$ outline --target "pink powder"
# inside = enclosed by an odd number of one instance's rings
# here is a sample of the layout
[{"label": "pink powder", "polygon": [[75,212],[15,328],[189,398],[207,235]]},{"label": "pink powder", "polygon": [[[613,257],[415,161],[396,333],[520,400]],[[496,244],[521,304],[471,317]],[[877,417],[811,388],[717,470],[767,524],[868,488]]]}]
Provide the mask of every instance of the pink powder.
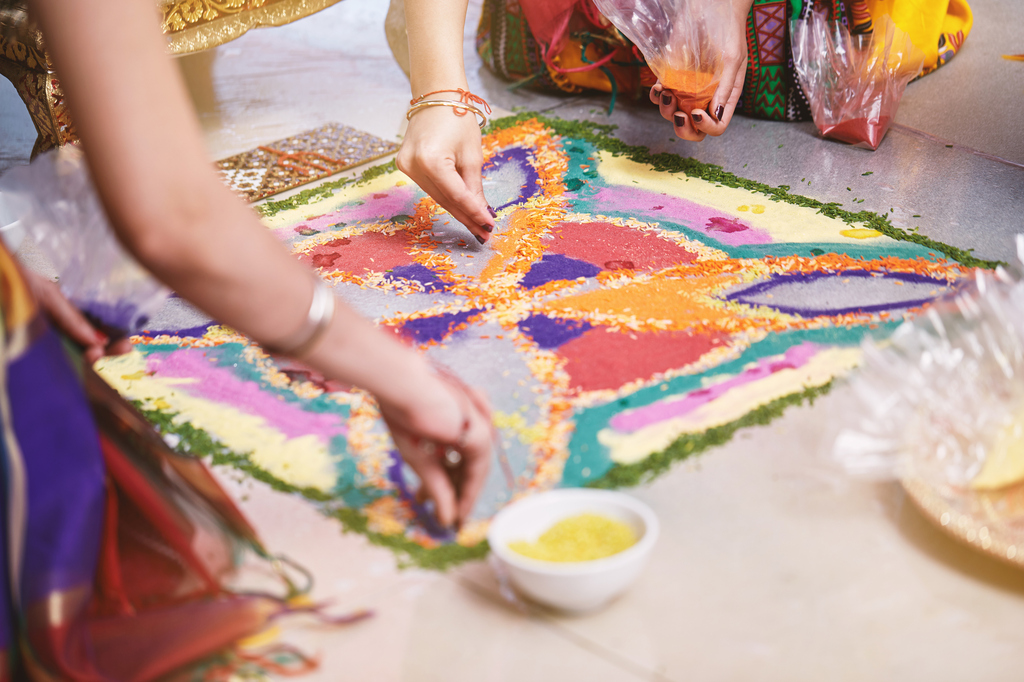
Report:
[{"label": "pink powder", "polygon": [[[735,229],[742,224],[732,218],[725,218],[719,210],[684,199],[649,191],[636,187],[614,186],[600,189],[594,196],[594,211],[599,214],[602,206],[626,213],[637,218],[658,222],[663,220],[679,223],[722,243],[731,246],[773,243],[771,235],[765,231],[751,227]],[[729,221],[732,231],[714,228],[725,220]]]},{"label": "pink powder", "polygon": [[610,421],[610,426],[619,432],[630,433],[650,425],[676,417],[683,416],[716,399],[732,389],[761,379],[783,369],[792,369],[800,367],[807,363],[819,350],[818,346],[808,341],[787,350],[782,360],[762,360],[757,367],[745,371],[731,379],[713,385],[708,388],[692,391],[680,399],[663,401],[641,408],[617,414]]},{"label": "pink powder", "polygon": [[326,443],[331,437],[348,432],[339,414],[308,412],[267,392],[263,392],[256,382],[239,380],[229,369],[216,367],[201,349],[182,349],[165,356],[155,355],[148,357],[147,368],[161,377],[197,379],[196,382],[177,386],[174,388],[190,395],[229,405],[249,414],[261,417],[266,423],[282,433],[289,439],[312,434],[318,436]]}]

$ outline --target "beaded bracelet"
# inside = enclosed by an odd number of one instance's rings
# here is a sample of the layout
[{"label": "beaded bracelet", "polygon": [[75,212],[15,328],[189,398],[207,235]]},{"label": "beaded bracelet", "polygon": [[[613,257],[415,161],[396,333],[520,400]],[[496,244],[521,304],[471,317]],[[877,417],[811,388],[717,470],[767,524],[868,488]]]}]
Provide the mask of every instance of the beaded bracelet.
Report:
[{"label": "beaded bracelet", "polygon": [[332,290],[320,279],[316,278],[313,296],[307,313],[307,317],[300,329],[295,332],[282,344],[275,344],[273,348],[267,348],[272,354],[283,355],[295,358],[299,358],[309,351],[325,333],[334,315],[336,301]]},{"label": "beaded bracelet", "polygon": [[[482,129],[487,124],[487,115],[491,115],[491,109],[488,103],[482,98],[464,89],[459,88],[455,89],[432,91],[410,100],[410,107],[407,113],[407,121],[419,110],[435,106],[443,106],[452,108],[456,116],[464,116],[467,112],[471,112],[480,118],[479,125]],[[460,96],[458,100],[426,100],[427,97],[443,93],[456,93]]]}]

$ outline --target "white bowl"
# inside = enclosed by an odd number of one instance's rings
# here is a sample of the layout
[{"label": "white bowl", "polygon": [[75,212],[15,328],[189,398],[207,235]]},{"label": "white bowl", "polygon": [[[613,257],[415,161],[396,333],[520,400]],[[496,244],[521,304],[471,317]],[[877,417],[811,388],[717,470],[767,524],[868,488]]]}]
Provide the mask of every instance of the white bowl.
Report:
[{"label": "white bowl", "polygon": [[[488,539],[491,550],[517,590],[533,601],[570,613],[584,613],[599,609],[626,590],[643,568],[659,533],[658,519],[648,506],[623,493],[611,491],[587,489],[559,489],[530,496],[514,503],[497,514],[490,524]],[[509,549],[509,543],[519,541],[535,542],[539,536],[560,520],[583,513],[594,513],[623,522],[631,527],[639,540],[635,545],[617,554],[597,560],[578,562],[551,562],[528,558]]]}]

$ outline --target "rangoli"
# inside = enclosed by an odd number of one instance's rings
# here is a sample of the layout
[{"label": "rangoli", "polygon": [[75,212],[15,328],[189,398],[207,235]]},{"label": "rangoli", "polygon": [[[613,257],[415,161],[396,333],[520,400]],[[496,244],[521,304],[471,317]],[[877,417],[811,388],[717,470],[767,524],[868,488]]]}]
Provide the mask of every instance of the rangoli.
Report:
[{"label": "rangoli", "polygon": [[[436,566],[483,554],[487,519],[513,496],[557,486],[619,486],[635,484],[667,470],[672,462],[726,441],[742,426],[770,421],[787,407],[819,394],[858,364],[863,334],[886,335],[905,317],[953,288],[980,263],[968,254],[892,227],[887,218],[868,212],[854,213],[739,178],[711,165],[625,146],[598,126],[521,116],[496,122],[485,139],[485,192],[499,215],[493,238],[483,247],[393,166],[380,166],[359,180],[328,183],[284,202],[263,205],[264,223],[357,309],[490,394],[506,466],[495,466],[474,518],[456,537],[437,527],[410,494],[415,482],[395,454],[373,403],[365,394],[330,382],[294,362],[270,357],[248,339],[212,321],[182,330],[169,321],[134,339],[133,353],[101,362],[101,375],[144,411],[178,449],[204,454],[282,489],[297,492],[372,540],[403,551],[417,563]],[[504,467],[514,472],[513,490],[507,486]]]}]

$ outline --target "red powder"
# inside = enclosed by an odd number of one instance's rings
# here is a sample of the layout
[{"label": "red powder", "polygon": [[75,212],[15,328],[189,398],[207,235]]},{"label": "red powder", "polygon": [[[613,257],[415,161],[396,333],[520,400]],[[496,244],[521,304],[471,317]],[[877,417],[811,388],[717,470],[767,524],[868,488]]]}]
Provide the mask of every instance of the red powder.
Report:
[{"label": "red powder", "polygon": [[602,328],[596,328],[560,346],[557,353],[567,359],[566,370],[570,376],[570,386],[585,391],[603,389],[616,389],[628,382],[639,379],[645,380],[657,373],[685,366],[698,360],[709,351],[720,346],[729,335],[723,333],[701,336],[679,331],[667,331],[647,333],[612,332]]},{"label": "red powder", "polygon": [[818,126],[823,136],[839,140],[854,145],[861,144],[873,150],[877,149],[887,130],[891,120],[889,116],[882,116],[878,118],[855,118],[842,121],[838,124]]},{"label": "red powder", "polygon": [[549,253],[558,254],[588,262],[608,270],[625,269],[654,270],[682,263],[689,263],[695,261],[696,255],[675,243],[640,230],[607,223],[577,223],[565,222],[555,228],[555,238],[545,250]]},{"label": "red powder", "polygon": [[407,251],[409,247],[409,236],[402,231],[390,236],[377,232],[369,232],[361,235],[337,239],[315,246],[308,252],[300,256],[300,260],[315,267],[323,268],[327,272],[349,272],[355,274],[362,274],[367,271],[387,271],[399,266],[412,264],[413,260]]}]

